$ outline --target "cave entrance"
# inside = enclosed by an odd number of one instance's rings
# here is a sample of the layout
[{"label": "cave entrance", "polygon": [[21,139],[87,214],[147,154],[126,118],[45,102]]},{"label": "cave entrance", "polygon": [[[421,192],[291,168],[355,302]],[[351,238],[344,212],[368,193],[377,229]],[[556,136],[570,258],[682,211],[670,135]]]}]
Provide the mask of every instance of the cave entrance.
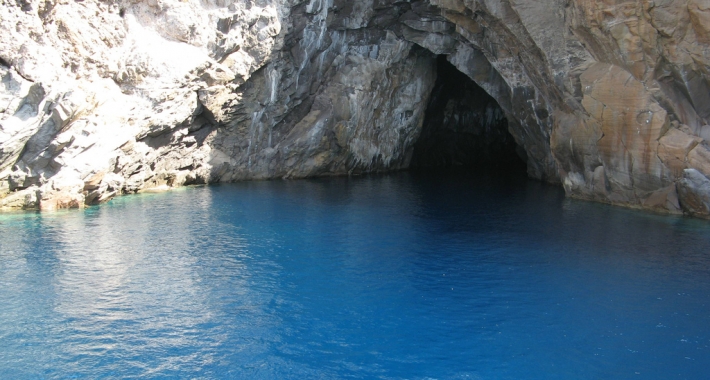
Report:
[{"label": "cave entrance", "polygon": [[504,174],[524,174],[526,170],[523,148],[518,147],[513,137],[508,131],[508,122],[503,111],[496,101],[472,80],[449,63],[443,54],[437,57],[437,79],[428,104],[420,137],[415,144],[410,166],[412,170],[450,169],[484,171],[493,175]]}]

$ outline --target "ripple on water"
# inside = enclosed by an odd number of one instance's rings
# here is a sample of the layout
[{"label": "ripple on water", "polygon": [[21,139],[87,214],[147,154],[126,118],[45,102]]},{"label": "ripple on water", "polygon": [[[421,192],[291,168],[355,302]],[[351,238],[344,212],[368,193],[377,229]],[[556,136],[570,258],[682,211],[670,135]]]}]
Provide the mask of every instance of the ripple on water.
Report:
[{"label": "ripple on water", "polygon": [[106,205],[73,212],[1,214],[0,222],[0,378],[134,377],[275,378],[605,378],[707,378],[710,374],[705,364],[710,360],[710,226],[704,221],[655,215],[565,199],[561,190],[524,179],[411,175],[405,173],[385,176],[243,183],[120,198]]}]

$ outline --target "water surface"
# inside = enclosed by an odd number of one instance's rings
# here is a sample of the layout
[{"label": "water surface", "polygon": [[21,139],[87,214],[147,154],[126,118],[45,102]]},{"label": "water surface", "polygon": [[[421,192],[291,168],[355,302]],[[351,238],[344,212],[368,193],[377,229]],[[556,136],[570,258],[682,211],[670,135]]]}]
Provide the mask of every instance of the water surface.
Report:
[{"label": "water surface", "polygon": [[102,206],[75,212],[0,214],[0,378],[215,378],[548,379],[633,379],[710,378],[710,223],[687,218],[662,216],[565,199],[560,189],[524,179],[400,174],[384,176],[291,181],[257,182],[184,189],[172,193],[123,197]]}]

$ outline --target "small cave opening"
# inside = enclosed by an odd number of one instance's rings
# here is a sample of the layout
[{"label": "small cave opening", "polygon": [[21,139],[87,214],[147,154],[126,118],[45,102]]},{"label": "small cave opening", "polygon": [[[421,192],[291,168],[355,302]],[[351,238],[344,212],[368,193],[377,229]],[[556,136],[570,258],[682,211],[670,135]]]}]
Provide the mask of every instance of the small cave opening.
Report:
[{"label": "small cave opening", "polygon": [[524,175],[526,171],[525,154],[524,150],[518,146],[508,130],[508,123],[504,112],[494,98],[448,61],[445,55],[438,55],[437,60],[437,79],[428,104],[420,136],[414,146],[410,169],[414,171],[426,171],[448,169],[483,172],[493,175]]}]

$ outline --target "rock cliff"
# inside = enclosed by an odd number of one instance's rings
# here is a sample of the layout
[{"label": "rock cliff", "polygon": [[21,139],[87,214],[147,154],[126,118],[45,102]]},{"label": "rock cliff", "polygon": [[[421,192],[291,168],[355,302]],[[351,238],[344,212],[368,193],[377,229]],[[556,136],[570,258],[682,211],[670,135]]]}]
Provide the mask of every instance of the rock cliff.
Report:
[{"label": "rock cliff", "polygon": [[[116,195],[193,184],[250,179],[289,178],[391,170],[409,167],[418,140],[443,58],[497,102],[494,125],[505,125],[526,161],[529,177],[562,184],[568,196],[666,212],[710,217],[710,3],[705,0],[543,0],[366,0],[362,1],[324,0],[3,0],[0,15],[0,207],[51,209],[101,203]],[[440,109],[448,113],[442,120],[467,118],[460,102]]]}]

